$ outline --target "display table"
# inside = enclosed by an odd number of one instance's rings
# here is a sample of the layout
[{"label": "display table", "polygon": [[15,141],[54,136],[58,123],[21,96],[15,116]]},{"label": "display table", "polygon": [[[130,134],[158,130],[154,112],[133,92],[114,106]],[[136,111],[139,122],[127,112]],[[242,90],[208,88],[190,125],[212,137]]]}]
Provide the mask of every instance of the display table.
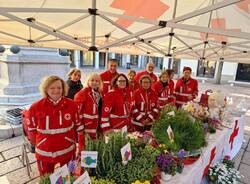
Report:
[{"label": "display table", "polygon": [[242,115],[242,117],[234,118],[233,124],[233,128],[229,129],[230,128],[225,128],[222,130],[217,130],[215,134],[209,134],[207,141],[207,147],[202,149],[202,154],[198,160],[194,163],[190,165],[185,165],[183,172],[172,177],[170,181],[166,182],[169,184],[198,184],[206,182],[202,181],[208,170],[210,165],[215,162],[220,161],[225,155],[229,155],[231,159],[237,154],[241,147],[243,139],[245,119]]}]

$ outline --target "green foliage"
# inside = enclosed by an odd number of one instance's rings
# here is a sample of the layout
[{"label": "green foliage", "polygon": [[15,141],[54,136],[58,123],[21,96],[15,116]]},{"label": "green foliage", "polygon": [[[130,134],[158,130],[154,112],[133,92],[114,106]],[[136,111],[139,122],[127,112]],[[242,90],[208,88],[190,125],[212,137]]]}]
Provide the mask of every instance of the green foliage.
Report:
[{"label": "green foliage", "polygon": [[91,184],[117,184],[113,181],[115,180],[101,179],[96,179],[95,177],[91,177]]},{"label": "green foliage", "polygon": [[120,150],[123,146],[129,142],[130,141],[119,133],[113,133],[115,134],[110,134],[108,143],[105,143],[105,141],[101,139],[94,140],[94,141],[90,139],[87,140],[87,144],[85,150],[88,151],[98,151],[98,156],[97,167],[94,172],[93,174],[97,176],[97,178],[105,177],[107,175],[108,171],[110,171],[114,164],[118,162],[122,162],[121,154]]},{"label": "green foliage", "polygon": [[[205,134],[203,130],[203,128],[200,122],[191,117],[189,113],[183,110],[181,110],[175,111],[175,116],[171,116],[167,114],[168,112],[169,111],[164,109],[161,113],[161,115],[159,119],[154,123],[152,127],[152,131],[155,137],[158,144],[164,144],[167,146],[168,150],[175,151],[182,149],[189,151],[193,150],[198,149],[205,145]],[[171,143],[168,137],[167,130],[168,126],[170,125],[174,133],[174,141],[175,142]]]},{"label": "green foliage", "polygon": [[[42,176],[41,175],[39,182],[39,184],[51,184],[50,179],[50,175],[52,174],[46,174]],[[76,177],[72,176],[70,176],[70,182],[73,183],[76,179]]]},{"label": "green foliage", "polygon": [[138,180],[143,180],[141,181],[148,180],[152,180],[155,174],[156,169],[156,165],[155,162],[156,156],[159,152],[151,147],[145,147],[145,149],[141,148],[139,149],[141,153],[136,156],[135,156],[132,151],[133,158],[129,161],[127,165],[124,166],[121,162],[117,162],[113,167],[108,174],[107,178],[113,179],[118,184],[130,184],[135,181]]}]

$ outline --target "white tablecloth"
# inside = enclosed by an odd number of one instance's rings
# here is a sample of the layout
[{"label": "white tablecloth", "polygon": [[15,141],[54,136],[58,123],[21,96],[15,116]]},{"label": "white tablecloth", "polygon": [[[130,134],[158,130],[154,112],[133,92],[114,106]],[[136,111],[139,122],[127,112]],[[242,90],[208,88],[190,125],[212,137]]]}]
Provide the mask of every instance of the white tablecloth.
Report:
[{"label": "white tablecloth", "polygon": [[244,127],[245,118],[243,116],[241,117],[234,118],[233,128],[229,129],[230,128],[225,128],[222,130],[217,130],[215,134],[210,134],[208,138],[208,145],[202,149],[202,154],[196,162],[191,165],[185,165],[183,172],[174,176],[171,180],[166,183],[169,184],[200,184],[204,178],[203,176],[206,172],[204,171],[207,166],[208,169],[210,164],[221,160],[225,155],[229,155],[231,159],[237,154],[241,147],[243,141]]}]

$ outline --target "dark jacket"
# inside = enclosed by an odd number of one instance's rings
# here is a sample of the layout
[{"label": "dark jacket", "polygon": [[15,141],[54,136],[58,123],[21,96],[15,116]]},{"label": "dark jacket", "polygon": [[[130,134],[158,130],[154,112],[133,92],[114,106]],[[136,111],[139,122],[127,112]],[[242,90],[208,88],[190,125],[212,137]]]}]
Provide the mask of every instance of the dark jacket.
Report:
[{"label": "dark jacket", "polygon": [[78,92],[83,88],[83,86],[81,82],[82,81],[75,82],[69,79],[67,80],[67,84],[69,88],[68,93],[66,97],[71,98],[69,99],[74,99],[74,95]]}]

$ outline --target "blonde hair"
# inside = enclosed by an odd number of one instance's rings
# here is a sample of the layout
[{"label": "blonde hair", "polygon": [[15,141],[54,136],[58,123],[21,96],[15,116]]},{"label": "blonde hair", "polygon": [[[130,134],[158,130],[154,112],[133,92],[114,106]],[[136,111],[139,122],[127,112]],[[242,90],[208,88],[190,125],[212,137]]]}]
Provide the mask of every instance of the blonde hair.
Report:
[{"label": "blonde hair", "polygon": [[159,78],[160,80],[163,75],[167,75],[168,79],[169,77],[169,75],[167,71],[163,71],[160,75]]},{"label": "blonde hair", "polygon": [[148,75],[144,75],[140,77],[139,84],[141,85],[142,84],[142,80],[145,79],[149,79],[149,80],[152,85],[152,80],[150,76]]},{"label": "blonde hair", "polygon": [[63,92],[62,93],[63,96],[66,96],[68,91],[68,87],[64,80],[63,81],[60,77],[52,75],[53,76],[48,76],[43,79],[39,87],[41,94],[44,97],[48,97],[48,93],[47,92],[50,85],[56,81],[59,81],[57,80],[61,81],[62,85]]},{"label": "blonde hair", "polygon": [[128,70],[128,75],[127,73],[128,76],[132,74],[132,72],[135,76],[136,75],[136,71],[134,70],[130,70],[132,69]]},{"label": "blonde hair", "polygon": [[89,82],[93,79],[97,79],[99,82],[99,87],[98,88],[101,92],[103,88],[102,78],[101,80],[100,74],[99,76],[97,73],[94,73],[90,75],[87,80],[87,86],[90,87],[89,84]]},{"label": "blonde hair", "polygon": [[81,76],[81,72],[80,69],[74,68],[72,69],[67,73],[68,79],[71,79],[71,77],[74,73],[78,73],[79,72]]}]

